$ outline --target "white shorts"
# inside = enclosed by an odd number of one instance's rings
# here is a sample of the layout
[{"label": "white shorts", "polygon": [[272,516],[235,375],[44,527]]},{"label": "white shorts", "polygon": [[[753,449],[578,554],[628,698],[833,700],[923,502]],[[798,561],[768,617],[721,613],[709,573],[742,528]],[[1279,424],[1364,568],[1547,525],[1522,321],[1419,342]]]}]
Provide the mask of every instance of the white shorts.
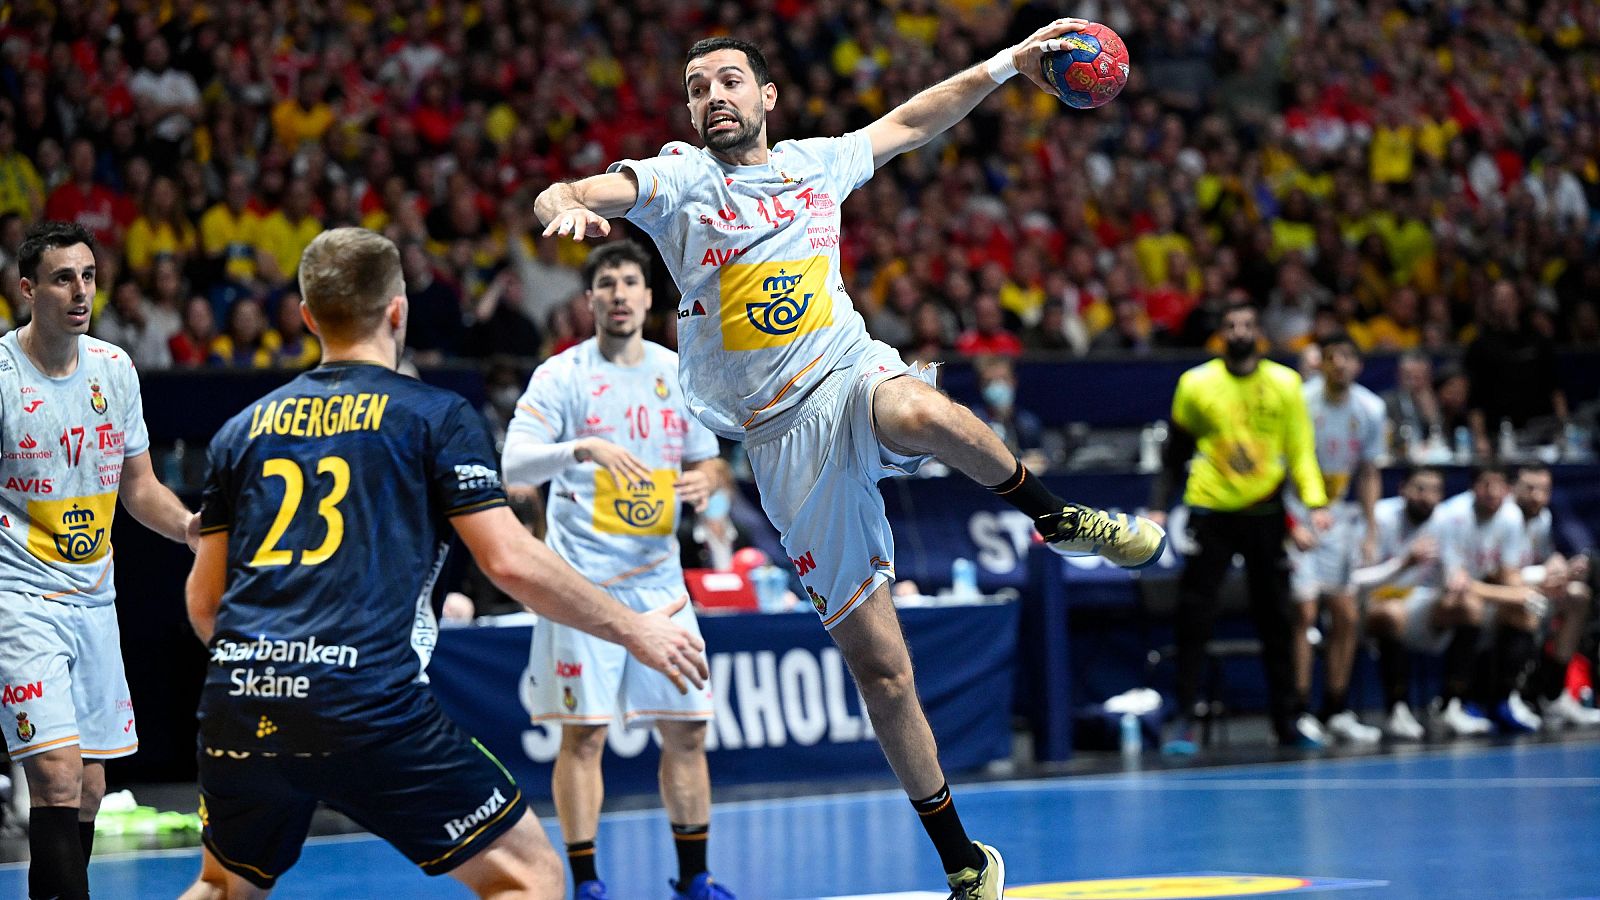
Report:
[{"label": "white shorts", "polygon": [[889,379],[908,373],[936,387],[936,370],[930,365],[913,370],[890,346],[874,340],[855,367],[830,373],[800,404],[746,437],[745,444],[764,511],[781,536],[782,542],[824,627],[830,630],[847,617],[879,584],[893,580],[893,540],[877,481],[916,470],[927,456],[907,457],[882,446],[874,428],[871,399],[877,386]]},{"label": "white shorts", "polygon": [[1447,647],[1453,635],[1453,629],[1438,630],[1433,623],[1434,613],[1442,594],[1434,588],[1414,587],[1403,600],[1406,618],[1402,641],[1411,650],[1433,654],[1442,654]]},{"label": "white shorts", "polygon": [[81,606],[46,600],[33,596],[7,592],[0,595],[0,685],[4,685],[0,701],[0,728],[13,761],[75,744],[83,757],[101,760],[132,755],[138,746],[135,718],[123,666],[115,606]]},{"label": "white shorts", "polygon": [[1294,598],[1302,603],[1317,601],[1321,596],[1341,593],[1350,586],[1353,559],[1365,530],[1359,519],[1359,512],[1342,508],[1335,508],[1333,525],[1327,531],[1318,533],[1318,543],[1306,552],[1291,547],[1290,556],[1292,567],[1291,584]]},{"label": "white shorts", "polygon": [[[544,618],[534,627],[528,666],[521,681],[521,699],[532,720],[576,724],[609,725],[620,706],[624,722],[661,719],[703,721],[713,717],[713,695],[709,681],[704,689],[681,695],[666,676],[636,661],[619,645]],[[642,613],[659,608],[686,596],[682,586],[675,588],[608,589],[610,594],[625,606]],[[698,637],[700,632],[692,604],[687,603],[671,617],[678,625]]]}]

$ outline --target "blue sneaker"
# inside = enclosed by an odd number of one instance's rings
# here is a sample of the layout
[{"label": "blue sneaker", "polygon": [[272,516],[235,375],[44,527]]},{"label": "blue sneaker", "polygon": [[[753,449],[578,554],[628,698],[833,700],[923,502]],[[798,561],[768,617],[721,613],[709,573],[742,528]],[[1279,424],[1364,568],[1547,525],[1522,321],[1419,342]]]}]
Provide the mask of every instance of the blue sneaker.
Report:
[{"label": "blue sneaker", "polygon": [[708,873],[702,872],[694,877],[686,888],[676,881],[669,882],[674,891],[672,900],[736,900],[735,895],[720,884],[715,882]]},{"label": "blue sneaker", "polygon": [[1178,756],[1187,757],[1196,755],[1199,749],[1198,735],[1199,731],[1199,724],[1188,718],[1179,718],[1172,723],[1168,737],[1161,747],[1161,753],[1168,756]]},{"label": "blue sneaker", "polygon": [[576,885],[574,896],[575,900],[609,900],[605,884],[599,880],[589,880]]},{"label": "blue sneaker", "polygon": [[1541,726],[1541,718],[1529,708],[1518,693],[1513,692],[1507,700],[1500,703],[1496,709],[1494,718],[1503,733],[1511,734],[1537,732]]}]

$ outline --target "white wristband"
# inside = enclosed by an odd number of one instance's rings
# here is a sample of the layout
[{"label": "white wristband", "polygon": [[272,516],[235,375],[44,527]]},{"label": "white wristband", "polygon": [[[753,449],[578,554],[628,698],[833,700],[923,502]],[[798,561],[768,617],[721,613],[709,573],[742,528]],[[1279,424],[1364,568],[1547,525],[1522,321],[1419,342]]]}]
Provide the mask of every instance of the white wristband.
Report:
[{"label": "white wristband", "polygon": [[985,63],[986,72],[997,84],[1003,84],[1012,77],[1018,74],[1014,59],[1014,48],[1008,47],[999,52]]}]

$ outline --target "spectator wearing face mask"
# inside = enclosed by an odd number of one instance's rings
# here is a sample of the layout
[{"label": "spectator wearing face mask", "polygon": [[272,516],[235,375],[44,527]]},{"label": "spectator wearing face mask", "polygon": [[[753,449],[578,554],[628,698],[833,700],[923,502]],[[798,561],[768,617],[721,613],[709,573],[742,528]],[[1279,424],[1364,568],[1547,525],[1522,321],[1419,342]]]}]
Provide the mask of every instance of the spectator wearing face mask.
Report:
[{"label": "spectator wearing face mask", "polygon": [[[977,375],[980,400],[973,408],[979,419],[989,426],[1014,454],[1022,457],[1031,452],[1036,456],[1042,444],[1043,426],[1038,416],[1027,410],[1018,408],[1016,401],[1016,376],[1013,363],[1009,357],[995,355],[978,357],[973,364]],[[1041,460],[1024,459],[1024,463],[1030,470],[1043,471]]]}]

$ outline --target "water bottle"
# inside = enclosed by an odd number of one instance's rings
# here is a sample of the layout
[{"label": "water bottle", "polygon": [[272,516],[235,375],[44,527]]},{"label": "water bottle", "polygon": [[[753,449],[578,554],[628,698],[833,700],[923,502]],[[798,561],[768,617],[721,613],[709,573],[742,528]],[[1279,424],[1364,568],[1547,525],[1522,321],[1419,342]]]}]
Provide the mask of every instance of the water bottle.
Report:
[{"label": "water bottle", "polygon": [[1563,443],[1563,459],[1567,462],[1582,462],[1587,461],[1588,453],[1588,437],[1585,429],[1573,422],[1569,422],[1564,426]]},{"label": "water bottle", "polygon": [[969,598],[978,596],[977,574],[975,563],[963,557],[957,557],[951,563],[951,592],[954,597],[963,598]]},{"label": "water bottle", "polygon": [[1455,453],[1454,462],[1458,465],[1465,465],[1471,462],[1473,454],[1473,445],[1471,433],[1468,427],[1463,425],[1456,428],[1454,434]]},{"label": "water bottle", "polygon": [[162,483],[171,490],[181,490],[185,485],[184,463],[186,452],[186,443],[181,439],[177,439],[164,461]]},{"label": "water bottle", "polygon": [[1415,462],[1418,456],[1414,428],[1408,423],[1402,423],[1397,430],[1395,452],[1401,462],[1409,464]]},{"label": "water bottle", "polygon": [[1160,470],[1162,463],[1161,455],[1163,446],[1167,438],[1167,426],[1164,422],[1159,421],[1148,425],[1141,431],[1138,468],[1141,472],[1152,473]]},{"label": "water bottle", "polygon": [[1505,462],[1512,460],[1517,454],[1517,435],[1511,422],[1507,419],[1502,419],[1499,428],[1497,453],[1500,461]]},{"label": "water bottle", "polygon": [[1142,753],[1142,733],[1141,724],[1138,716],[1131,712],[1124,712],[1120,718],[1120,746],[1121,754],[1125,757],[1136,757]]},{"label": "water bottle", "polygon": [[764,613],[775,613],[784,612],[785,593],[788,585],[787,575],[775,565],[765,565],[753,569],[749,576],[755,587],[759,610]]}]

